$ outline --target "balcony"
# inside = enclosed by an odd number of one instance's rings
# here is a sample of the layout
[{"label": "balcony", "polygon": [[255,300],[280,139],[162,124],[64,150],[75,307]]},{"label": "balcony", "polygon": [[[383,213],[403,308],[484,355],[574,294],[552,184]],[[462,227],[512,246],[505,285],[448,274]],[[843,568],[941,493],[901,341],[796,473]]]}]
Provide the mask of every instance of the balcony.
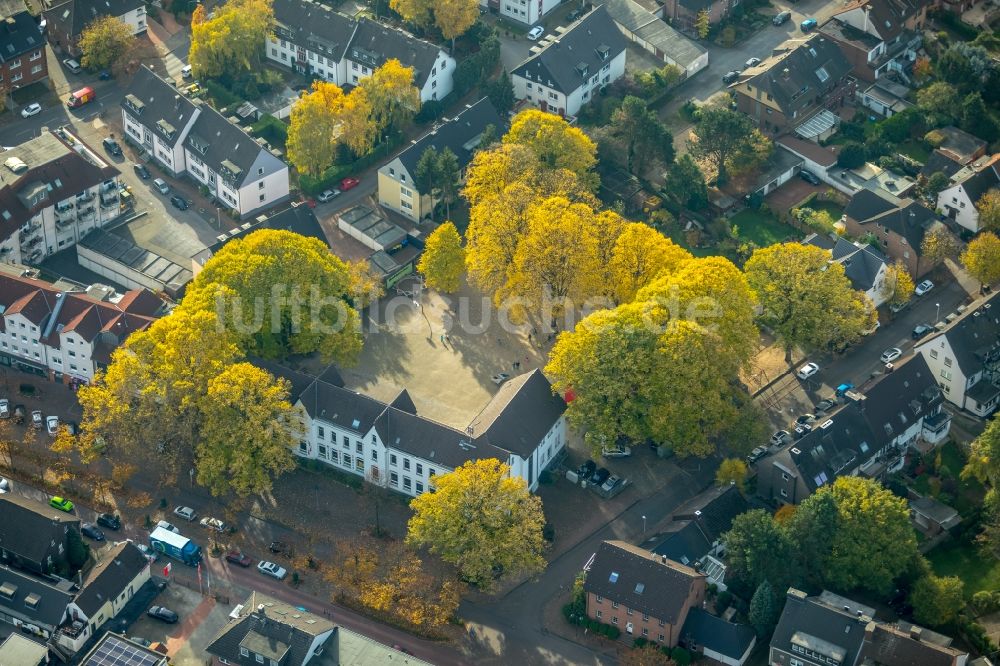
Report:
[{"label": "balcony", "polygon": [[94,198],[94,194],[90,192],[82,192],[76,196],[75,202],[76,200],[77,205],[86,203],[90,201]]}]

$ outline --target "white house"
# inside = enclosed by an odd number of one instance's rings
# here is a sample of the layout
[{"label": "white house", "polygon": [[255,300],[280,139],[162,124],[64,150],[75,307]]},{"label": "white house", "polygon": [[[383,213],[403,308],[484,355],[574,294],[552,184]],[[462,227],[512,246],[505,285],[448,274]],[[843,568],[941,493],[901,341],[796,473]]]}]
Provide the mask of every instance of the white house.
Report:
[{"label": "white house", "polygon": [[289,199],[289,173],[287,164],[237,126],[230,122],[210,106],[183,96],[176,88],[144,66],[135,74],[121,103],[125,138],[143,149],[161,165],[176,175],[187,174],[199,184],[208,188],[211,195],[244,218]]},{"label": "white house", "polygon": [[1000,403],[1000,296],[994,295],[984,303],[968,309],[945,329],[915,344],[915,352],[923,356],[942,390],[945,398],[951,403],[980,417],[985,417],[995,411]]},{"label": "white house", "polygon": [[864,293],[873,303],[877,307],[886,302],[891,294],[887,293],[886,284],[886,278],[888,267],[885,258],[868,244],[848,241],[840,236],[831,252],[833,261],[842,265],[846,276],[851,282],[853,288]]},{"label": "white house", "polygon": [[293,398],[302,418],[296,434],[300,441],[293,452],[300,457],[320,461],[405,494],[415,496],[431,490],[433,476],[449,472],[468,461],[493,457],[509,465],[511,476],[523,478],[531,491],[537,488],[539,475],[566,445],[565,402],[553,393],[548,381],[538,369],[510,379],[464,430],[457,430],[418,415],[408,394],[404,389],[389,405],[347,389],[335,371],[329,371],[319,378],[308,377],[274,364],[261,363],[266,369],[289,380],[293,387]]},{"label": "white house", "polygon": [[496,9],[500,16],[527,25],[531,25],[537,22],[547,15],[560,4],[560,0],[480,0],[480,5],[486,7],[488,3]]},{"label": "white house", "polygon": [[511,77],[516,97],[544,111],[572,117],[602,89],[625,74],[626,41],[606,9],[600,5],[567,30],[554,37],[547,36],[532,49],[529,58],[513,70]]},{"label": "white house", "polygon": [[995,155],[962,168],[951,177],[951,185],[938,193],[937,208],[959,225],[974,233],[979,231],[979,216],[975,205],[983,194],[992,189],[1000,187],[1000,155]]},{"label": "white house", "polygon": [[46,133],[4,151],[0,171],[0,262],[37,264],[52,254],[74,245],[91,230],[103,227],[120,216],[118,170],[103,160],[81,141],[65,130],[61,129]]},{"label": "white house", "polygon": [[267,58],[307,76],[314,75],[341,86],[355,85],[389,59],[395,59],[414,70],[414,84],[420,91],[422,102],[442,99],[451,92],[456,61],[438,46],[403,31],[365,18],[355,19],[339,13],[326,6],[310,0],[275,0],[274,5],[276,27],[273,36],[268,39],[265,48]]}]

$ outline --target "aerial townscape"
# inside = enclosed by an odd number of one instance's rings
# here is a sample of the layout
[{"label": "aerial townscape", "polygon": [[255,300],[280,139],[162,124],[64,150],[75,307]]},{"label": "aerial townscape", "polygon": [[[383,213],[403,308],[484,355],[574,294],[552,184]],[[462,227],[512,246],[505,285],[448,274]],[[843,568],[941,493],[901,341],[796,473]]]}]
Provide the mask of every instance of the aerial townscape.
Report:
[{"label": "aerial townscape", "polygon": [[1000,666],[1000,142],[1000,0],[0,0],[0,666]]}]

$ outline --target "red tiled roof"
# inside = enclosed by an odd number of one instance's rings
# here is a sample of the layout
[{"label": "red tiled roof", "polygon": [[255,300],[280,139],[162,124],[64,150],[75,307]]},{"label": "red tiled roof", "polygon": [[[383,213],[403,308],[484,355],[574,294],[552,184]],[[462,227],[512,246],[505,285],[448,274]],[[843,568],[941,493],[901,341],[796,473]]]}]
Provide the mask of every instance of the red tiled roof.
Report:
[{"label": "red tiled roof", "polygon": [[36,290],[25,294],[12,303],[5,311],[5,314],[20,314],[37,326],[40,326],[45,317],[51,312],[51,307],[48,301],[46,293],[40,290]]}]

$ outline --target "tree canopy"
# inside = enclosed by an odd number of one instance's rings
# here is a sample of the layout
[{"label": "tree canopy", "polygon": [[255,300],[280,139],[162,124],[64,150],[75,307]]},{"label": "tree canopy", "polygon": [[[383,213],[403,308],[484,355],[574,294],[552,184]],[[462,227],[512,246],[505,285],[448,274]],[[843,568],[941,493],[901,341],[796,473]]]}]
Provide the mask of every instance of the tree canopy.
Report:
[{"label": "tree canopy", "polygon": [[751,150],[753,146],[752,138],[755,129],[749,118],[742,113],[718,106],[705,106],[698,110],[693,131],[697,140],[692,146],[691,152],[697,156],[702,156],[710,160],[717,168],[717,182],[721,185],[728,181],[727,165],[732,158],[745,151]]},{"label": "tree canopy", "polygon": [[263,43],[272,34],[275,22],[271,0],[227,0],[224,4],[215,7],[212,18],[207,17],[203,5],[196,8],[191,21],[191,43],[189,59],[194,76],[199,79],[214,78],[224,75],[234,75],[252,70],[259,66]]},{"label": "tree canopy", "polygon": [[586,183],[591,190],[596,187],[596,178],[592,171],[596,163],[596,144],[579,129],[571,125],[562,117],[536,109],[529,108],[515,116],[508,132],[503,138],[503,143],[523,146],[531,150],[537,157],[543,167],[552,170],[566,169],[574,174],[582,183]]},{"label": "tree canopy", "polygon": [[928,574],[917,581],[912,590],[909,600],[914,610],[914,619],[921,624],[933,626],[949,625],[966,605],[963,595],[964,587],[962,580],[955,576],[941,577],[932,574]]},{"label": "tree canopy", "polygon": [[640,176],[645,172],[647,166],[655,161],[667,166],[674,161],[673,137],[660,120],[656,113],[648,109],[644,100],[628,94],[624,99],[620,107],[611,115],[611,133],[624,143],[626,154],[626,170]]},{"label": "tree canopy", "polygon": [[461,285],[461,279],[465,269],[465,253],[460,236],[454,224],[446,221],[428,236],[417,269],[423,274],[428,287],[445,292],[456,292]]},{"label": "tree canopy", "polygon": [[1000,239],[994,233],[987,231],[982,233],[970,242],[961,256],[961,260],[970,274],[983,285],[990,285],[1000,280]]},{"label": "tree canopy", "polygon": [[913,295],[915,288],[913,281],[904,263],[901,260],[888,267],[885,279],[884,287],[884,294],[891,306],[900,306],[904,305],[910,301]]},{"label": "tree canopy", "polygon": [[81,65],[88,70],[101,70],[111,68],[117,65],[133,51],[136,41],[131,27],[115,16],[103,16],[95,19],[84,28],[79,41],[78,46],[82,53]]},{"label": "tree canopy", "polygon": [[984,193],[976,203],[976,207],[979,215],[979,228],[982,230],[988,230],[996,232],[1000,232],[1000,189],[994,188]]}]

